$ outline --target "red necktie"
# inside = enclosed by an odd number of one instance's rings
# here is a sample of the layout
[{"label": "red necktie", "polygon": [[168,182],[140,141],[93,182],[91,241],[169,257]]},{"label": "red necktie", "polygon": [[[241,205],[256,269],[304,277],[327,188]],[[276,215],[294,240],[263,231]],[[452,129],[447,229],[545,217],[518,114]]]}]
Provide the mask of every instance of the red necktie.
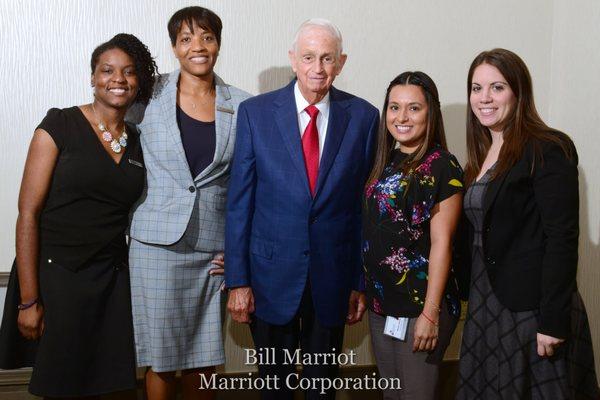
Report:
[{"label": "red necktie", "polygon": [[317,116],[319,112],[318,108],[313,105],[310,105],[304,109],[309,115],[311,119],[304,132],[302,139],[302,144],[306,170],[310,188],[313,198],[315,193],[318,174],[319,160],[319,140],[317,126]]}]

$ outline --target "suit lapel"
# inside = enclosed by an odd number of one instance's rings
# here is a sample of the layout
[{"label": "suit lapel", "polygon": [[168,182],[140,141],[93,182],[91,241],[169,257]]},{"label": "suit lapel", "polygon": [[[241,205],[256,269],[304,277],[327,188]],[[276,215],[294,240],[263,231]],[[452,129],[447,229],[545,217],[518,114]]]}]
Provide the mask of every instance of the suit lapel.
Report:
[{"label": "suit lapel", "polygon": [[295,79],[286,87],[281,90],[279,97],[274,101],[275,107],[274,113],[276,123],[285,145],[290,155],[293,164],[303,179],[306,193],[311,197],[302,149],[301,136],[299,131],[296,104],[294,94],[294,89]]},{"label": "suit lapel", "polygon": [[232,124],[232,119],[234,115],[234,108],[230,100],[231,96],[227,87],[221,78],[215,74],[215,87],[216,93],[215,108],[215,129],[216,141],[214,157],[211,163],[194,179],[196,183],[210,175],[217,165],[219,165],[225,153],[230,136],[230,132]]},{"label": "suit lapel", "polygon": [[323,153],[320,160],[316,191],[315,196],[316,198],[324,184],[328,173],[338,153],[339,148],[344,137],[349,120],[349,116],[346,110],[345,104],[338,99],[336,88],[330,88],[330,106],[325,144],[324,143]]},{"label": "suit lapel", "polygon": [[[176,70],[169,74],[167,82],[162,96],[161,97],[161,106],[165,117],[165,122],[167,129],[167,134],[172,142],[174,151],[177,153],[178,158],[178,162],[185,166],[184,170],[189,170],[189,167],[183,146],[180,131],[177,122],[176,114],[177,98],[177,86],[179,78],[179,70]],[[189,175],[191,178],[191,171]]]}]

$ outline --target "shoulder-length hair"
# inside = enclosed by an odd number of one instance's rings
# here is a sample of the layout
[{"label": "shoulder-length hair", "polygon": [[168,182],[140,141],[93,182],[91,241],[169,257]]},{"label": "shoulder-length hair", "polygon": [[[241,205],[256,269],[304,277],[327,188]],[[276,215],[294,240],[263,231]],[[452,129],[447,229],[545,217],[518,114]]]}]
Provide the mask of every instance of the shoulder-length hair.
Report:
[{"label": "shoulder-length hair", "polygon": [[134,101],[145,105],[148,104],[153,95],[153,90],[155,79],[158,75],[158,68],[147,46],[132,34],[121,33],[116,35],[108,41],[95,48],[90,58],[91,73],[94,74],[98,62],[101,55],[105,52],[112,49],[120,49],[133,59],[136,73],[138,78],[139,91]]},{"label": "shoulder-length hair", "polygon": [[[550,141],[558,144],[569,158],[573,157],[572,148],[569,144],[570,140],[565,134],[549,127],[543,122],[536,109],[533,96],[532,81],[528,68],[520,57],[514,53],[505,49],[497,48],[492,50],[481,52],[472,62],[468,73],[467,88],[467,103],[470,104],[470,98],[473,74],[476,68],[482,64],[487,64],[497,68],[505,79],[514,94],[516,101],[503,129],[503,144],[499,154],[497,164],[492,172],[491,179],[499,177],[511,168],[522,156],[526,145],[531,141],[536,159],[541,159],[540,141]],[[467,139],[467,160],[465,170],[465,182],[467,186],[475,180],[480,171],[492,142],[491,135],[489,129],[481,124],[470,106],[467,106],[467,115],[466,131]]]},{"label": "shoulder-length hair", "polygon": [[386,115],[389,104],[389,96],[391,91],[395,86],[402,85],[414,85],[420,87],[424,95],[428,109],[426,134],[423,141],[414,152],[407,157],[400,167],[405,172],[415,168],[419,165],[426,155],[434,146],[438,146],[447,151],[447,147],[443,119],[441,111],[439,97],[437,88],[433,80],[426,73],[419,71],[407,71],[399,75],[391,81],[387,89],[386,93],[379,126],[374,164],[367,181],[367,186],[380,177],[383,171],[390,161],[392,152],[396,146],[396,142],[392,135],[387,128],[386,119]]}]

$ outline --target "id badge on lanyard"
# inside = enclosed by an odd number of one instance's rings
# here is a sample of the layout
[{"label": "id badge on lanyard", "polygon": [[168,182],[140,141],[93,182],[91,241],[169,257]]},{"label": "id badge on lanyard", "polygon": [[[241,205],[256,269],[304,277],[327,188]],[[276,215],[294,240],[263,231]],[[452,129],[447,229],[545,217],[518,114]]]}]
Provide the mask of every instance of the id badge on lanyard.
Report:
[{"label": "id badge on lanyard", "polygon": [[403,341],[406,339],[406,335],[409,321],[409,318],[402,317],[398,318],[387,316],[384,328],[384,334]]}]

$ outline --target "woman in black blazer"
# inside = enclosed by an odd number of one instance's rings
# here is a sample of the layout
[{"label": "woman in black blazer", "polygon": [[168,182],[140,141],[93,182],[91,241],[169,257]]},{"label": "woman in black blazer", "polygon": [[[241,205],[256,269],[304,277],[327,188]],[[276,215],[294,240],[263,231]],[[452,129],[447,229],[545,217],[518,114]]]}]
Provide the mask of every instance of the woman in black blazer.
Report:
[{"label": "woman in black blazer", "polygon": [[577,156],[574,145],[567,135],[548,127],[537,114],[533,98],[531,79],[525,63],[515,54],[503,48],[480,53],[471,65],[468,76],[469,111],[467,117],[467,141],[468,159],[465,171],[466,191],[464,203],[465,215],[458,254],[462,254],[457,261],[469,288],[469,303],[461,350],[457,399],[597,399],[598,391],[588,319],[576,286],[579,210]]}]

